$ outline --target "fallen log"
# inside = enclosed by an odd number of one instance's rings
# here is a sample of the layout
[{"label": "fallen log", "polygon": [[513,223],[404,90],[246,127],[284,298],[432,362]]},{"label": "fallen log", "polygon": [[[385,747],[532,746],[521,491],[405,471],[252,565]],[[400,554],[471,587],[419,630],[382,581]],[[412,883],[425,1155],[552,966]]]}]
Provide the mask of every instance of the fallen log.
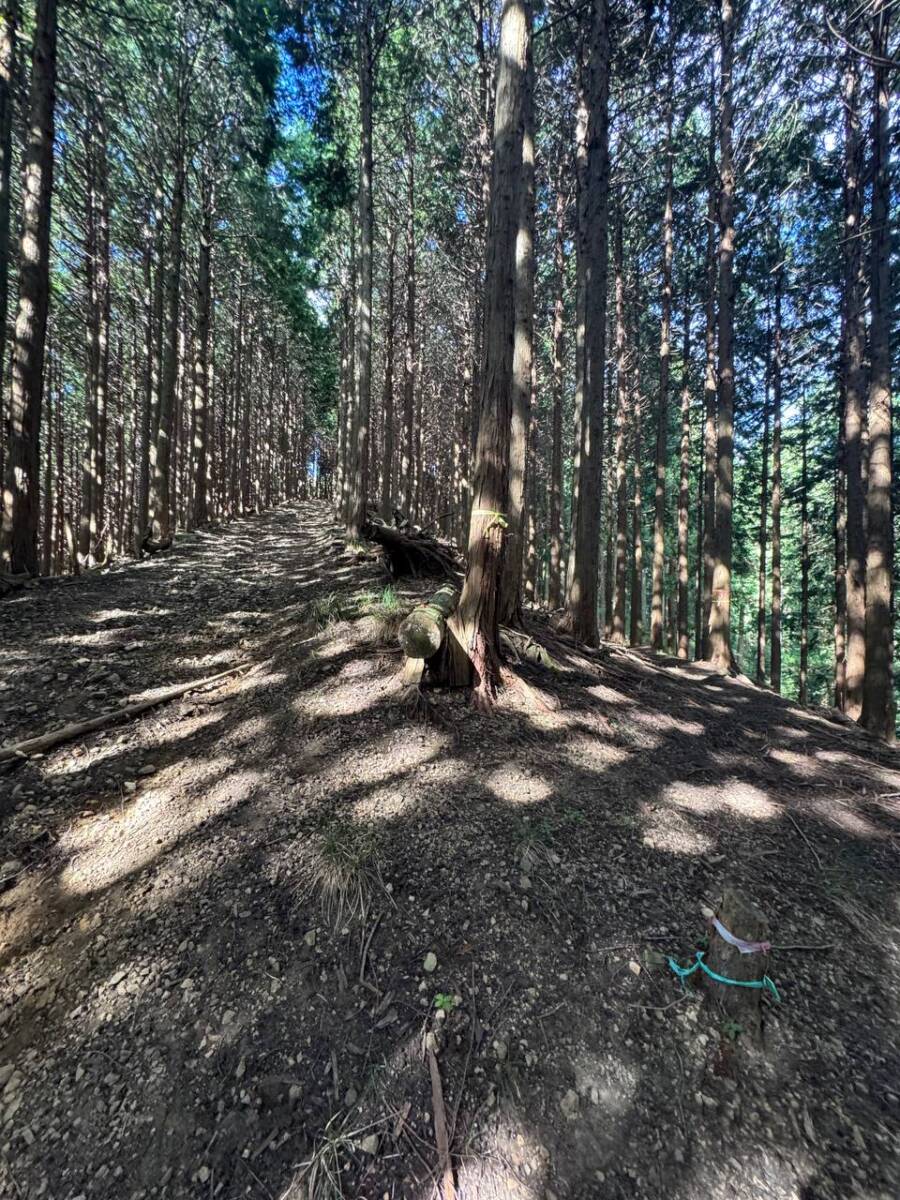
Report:
[{"label": "fallen log", "polygon": [[439,651],[446,633],[446,622],[456,607],[460,596],[459,588],[453,584],[447,583],[437,590],[427,603],[417,606],[402,623],[398,632],[398,639],[401,649],[408,658],[419,659],[429,659]]},{"label": "fallen log", "polygon": [[170,687],[153,697],[121,706],[111,711],[83,721],[72,723],[44,734],[0,747],[0,763],[46,751],[66,742],[135,716],[187,693],[205,687],[249,669],[249,664],[244,663],[214,675]]},{"label": "fallen log", "polygon": [[462,559],[455,547],[450,543],[411,527],[396,528],[370,519],[362,529],[363,536],[381,547],[389,564],[392,576],[432,574],[455,577],[461,572],[463,565]]}]

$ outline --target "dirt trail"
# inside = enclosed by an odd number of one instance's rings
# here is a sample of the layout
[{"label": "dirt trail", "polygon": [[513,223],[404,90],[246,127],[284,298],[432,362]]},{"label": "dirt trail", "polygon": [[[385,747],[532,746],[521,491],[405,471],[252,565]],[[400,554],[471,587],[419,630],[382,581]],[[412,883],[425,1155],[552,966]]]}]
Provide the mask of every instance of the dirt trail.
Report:
[{"label": "dirt trail", "polygon": [[[857,734],[748,685],[636,653],[581,660],[556,646],[564,670],[522,669],[552,702],[548,712],[523,688],[486,719],[453,694],[435,697],[429,723],[412,722],[400,699],[379,567],[340,555],[327,509],[302,503],[180,542],[173,553],[0,604],[0,743],[101,711],[104,705],[246,661],[253,672],[26,763],[0,769],[1,860],[9,877],[0,898],[0,1196],[26,1198],[431,1197],[438,1165],[424,1033],[435,1034],[459,1192],[465,1198],[664,1197],[668,1200],[892,1200],[900,1191],[900,940],[898,758]],[[775,944],[832,946],[772,955],[781,1004],[766,1003],[765,1050],[753,1054],[696,991],[682,994],[664,955],[688,959],[705,931],[701,910],[729,881],[746,890],[767,913]]]}]

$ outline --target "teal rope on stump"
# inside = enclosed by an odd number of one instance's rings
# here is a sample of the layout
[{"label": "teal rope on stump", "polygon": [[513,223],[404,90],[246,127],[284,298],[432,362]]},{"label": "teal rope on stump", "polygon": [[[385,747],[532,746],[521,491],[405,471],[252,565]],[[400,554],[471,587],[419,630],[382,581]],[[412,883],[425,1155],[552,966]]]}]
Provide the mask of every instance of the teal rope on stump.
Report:
[{"label": "teal rope on stump", "polygon": [[671,969],[678,977],[684,988],[684,980],[691,975],[699,968],[712,979],[721,984],[769,990],[776,1001],[780,1002],[780,996],[775,984],[767,974],[761,980],[749,981],[736,980],[725,977],[712,970],[704,961],[704,951],[696,951],[696,960],[690,967],[681,967],[672,957],[668,957],[668,964]]}]

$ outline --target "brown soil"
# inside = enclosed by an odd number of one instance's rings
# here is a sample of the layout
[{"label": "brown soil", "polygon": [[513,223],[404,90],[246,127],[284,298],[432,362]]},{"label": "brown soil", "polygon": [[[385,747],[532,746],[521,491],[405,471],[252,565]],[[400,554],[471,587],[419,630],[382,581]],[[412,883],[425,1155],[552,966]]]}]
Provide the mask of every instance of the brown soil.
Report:
[{"label": "brown soil", "polygon": [[[159,688],[246,661],[252,672],[36,759],[0,767],[2,984],[0,990],[0,1196],[14,1198],[432,1197],[439,1176],[426,1039],[434,1035],[460,1197],[883,1200],[900,1195],[900,1019],[900,760],[850,728],[736,680],[631,651],[580,657],[542,631],[562,670],[524,666],[492,716],[476,713],[461,694],[431,694],[426,720],[410,717],[391,634],[396,617],[372,602],[386,582],[377,563],[340,553],[328,511],[303,503],[181,541],[171,554],[16,597],[0,606],[0,743],[41,732]],[[710,989],[682,991],[664,956],[688,960],[706,932],[703,912],[729,883],[764,910],[776,946],[769,965],[782,1002],[765,1001],[762,1047],[720,1017]]]}]

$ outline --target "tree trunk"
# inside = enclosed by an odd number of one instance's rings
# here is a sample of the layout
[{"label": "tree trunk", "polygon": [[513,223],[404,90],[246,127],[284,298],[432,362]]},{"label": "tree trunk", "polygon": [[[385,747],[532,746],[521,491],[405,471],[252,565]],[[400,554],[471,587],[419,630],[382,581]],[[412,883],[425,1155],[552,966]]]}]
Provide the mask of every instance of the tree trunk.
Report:
[{"label": "tree trunk", "polygon": [[[775,275],[773,387],[772,484],[772,569],[771,600],[771,650],[770,671],[771,685],[774,691],[780,693],[781,687],[782,628],[781,523],[782,493],[782,439],[782,282],[783,264],[779,261]],[[780,261],[780,236],[776,242]]]},{"label": "tree trunk", "polygon": [[689,656],[689,564],[688,559],[690,476],[690,391],[689,370],[690,348],[690,311],[686,306],[685,313],[683,356],[683,373],[681,403],[680,478],[679,484],[677,570],[678,574],[677,625],[677,644],[676,651],[678,659],[687,660]]},{"label": "tree trunk", "polygon": [[402,449],[401,478],[403,501],[405,515],[411,519],[414,494],[414,417],[416,361],[416,261],[415,238],[415,141],[413,119],[409,116],[407,122],[406,140],[407,158],[406,297],[406,315],[404,363],[403,445]]},{"label": "tree trunk", "polygon": [[866,545],[864,519],[865,497],[863,478],[863,443],[866,421],[865,364],[866,343],[864,321],[865,293],[862,246],[862,182],[863,154],[860,130],[859,69],[856,54],[849,50],[844,63],[842,89],[844,117],[843,245],[844,388],[843,453],[846,476],[846,594],[847,628],[845,710],[853,720],[859,719],[862,710],[866,643]]},{"label": "tree trunk", "polygon": [[39,451],[46,332],[49,298],[50,215],[53,180],[53,155],[57,36],[57,0],[37,0],[26,143],[23,167],[23,196],[19,264],[19,300],[13,352],[10,420],[0,533],[0,569],[14,574],[38,574],[37,541],[40,476]]},{"label": "tree trunk", "polygon": [[374,62],[370,5],[366,0],[360,18],[357,33],[358,77],[360,104],[359,188],[358,195],[360,236],[359,243],[359,272],[356,315],[355,444],[352,449],[352,471],[347,526],[350,539],[358,540],[366,520],[369,483],[369,426],[371,402],[373,263],[374,218],[372,185],[373,153],[372,145]]},{"label": "tree trunk", "polygon": [[172,442],[179,360],[180,287],[183,249],[182,236],[186,181],[184,111],[186,101],[182,93],[185,84],[181,80],[176,98],[178,109],[168,272],[165,281],[165,300],[163,320],[163,350],[160,384],[156,456],[150,490],[149,541],[157,546],[163,546],[171,542],[172,532],[170,505]]},{"label": "tree trunk", "polygon": [[515,291],[517,234],[521,204],[524,129],[530,73],[531,7],[522,0],[504,0],[501,23],[494,129],[494,148],[486,263],[484,351],[480,415],[473,484],[473,498],[468,547],[468,567],[459,606],[453,622],[455,637],[474,669],[475,697],[478,703],[490,704],[500,679],[498,620],[508,493],[509,449],[513,363],[513,339],[516,316]]},{"label": "tree trunk", "polygon": [[211,308],[211,269],[213,206],[213,188],[209,166],[205,164],[201,180],[201,222],[196,294],[196,326],[193,380],[193,508],[192,517],[194,525],[204,525],[208,520],[208,466],[209,378]]},{"label": "tree trunk", "polygon": [[[531,401],[533,354],[535,258],[534,251],[535,203],[535,165],[533,95],[533,77],[524,86],[522,156],[515,269],[515,322],[513,347],[509,482],[506,538],[499,618],[502,624],[518,624],[521,619],[522,566],[526,529],[526,482]],[[533,76],[533,65],[529,54],[528,69]]]},{"label": "tree trunk", "polygon": [[550,547],[548,593],[548,604],[551,611],[560,608],[563,600],[562,581],[563,544],[562,539],[564,368],[565,360],[564,324],[565,314],[564,290],[565,284],[565,222],[566,202],[561,177],[557,184],[556,205],[556,225],[554,249],[555,284],[556,289],[552,331],[552,419],[550,485]]},{"label": "tree trunk", "polygon": [[716,120],[714,64],[710,66],[709,121],[710,125],[707,168],[708,175],[707,224],[707,265],[705,317],[704,441],[703,556],[701,658],[705,660],[710,657],[710,626],[712,611],[712,591],[715,556],[717,428],[716,297],[718,276],[716,250],[716,217],[718,180],[715,160]]},{"label": "tree trunk", "polygon": [[895,708],[892,685],[892,577],[893,573],[891,380],[890,201],[890,155],[888,49],[889,4],[882,0],[873,0],[873,60],[871,237],[869,275],[871,315],[869,336],[870,376],[868,399],[868,465],[867,516],[865,677],[861,724],[879,737],[891,742],[895,739]]},{"label": "tree trunk", "polygon": [[733,263],[735,234],[734,225],[735,178],[732,143],[733,131],[733,69],[734,15],[733,0],[721,0],[721,68],[720,127],[719,266],[717,441],[715,565],[713,575],[713,598],[710,633],[710,659],[720,671],[729,671],[732,661],[731,638],[731,600],[733,469],[734,365],[733,347],[734,295]]},{"label": "tree trunk", "polygon": [[2,7],[2,20],[0,24],[0,480],[4,479],[3,445],[6,439],[6,428],[4,420],[5,406],[3,375],[7,359],[6,352],[9,297],[11,184],[12,172],[12,128],[18,70],[17,45],[19,18],[19,0],[6,0]]},{"label": "tree trunk", "polygon": [[[640,310],[639,297],[635,294],[632,319],[633,339],[633,359],[631,412],[633,417],[633,485],[632,534],[632,560],[629,641],[632,646],[640,644],[643,634],[643,546],[642,523],[642,445],[641,440],[642,410],[641,373],[638,314]],[[633,289],[637,292],[638,284],[636,276]]]},{"label": "tree trunk", "polygon": [[801,414],[801,618],[798,698],[801,705],[808,704],[809,621],[810,533],[808,511],[808,419],[806,397],[804,392]]},{"label": "tree trunk", "polygon": [[596,645],[599,639],[597,601],[603,461],[602,456],[606,322],[609,155],[608,141],[609,43],[606,0],[593,0],[585,76],[587,115],[586,160],[584,165],[583,202],[579,204],[578,240],[584,267],[584,390],[579,435],[579,471],[572,574],[568,599],[568,617],[574,638],[588,645]]},{"label": "tree trunk", "polygon": [[394,303],[395,281],[396,239],[393,223],[389,228],[387,254],[388,266],[385,308],[385,370],[383,392],[383,429],[381,499],[380,507],[382,518],[386,521],[390,520],[393,501],[394,421]]},{"label": "tree trunk", "polygon": [[757,621],[757,635],[755,677],[757,685],[762,686],[765,681],[766,651],[767,521],[768,511],[768,463],[769,441],[769,411],[771,364],[771,337],[767,330],[766,348],[765,383],[763,414],[763,431],[758,542]]},{"label": "tree trunk", "polygon": [[[673,241],[673,161],[674,151],[672,140],[674,77],[673,33],[670,27],[669,38],[666,101],[665,169],[665,197],[662,227],[663,241],[659,385],[655,466],[653,563],[651,607],[651,648],[659,652],[663,646],[666,489],[668,416],[668,391],[671,356],[671,328]],[[669,24],[673,20],[669,8]]]},{"label": "tree trunk", "polygon": [[630,384],[626,348],[626,335],[622,197],[620,191],[617,204],[614,237],[616,388],[617,399],[615,444],[616,464],[616,534],[614,576],[614,596],[610,635],[613,642],[624,645],[625,639],[626,577],[628,506],[627,440],[629,420],[628,405]]}]

